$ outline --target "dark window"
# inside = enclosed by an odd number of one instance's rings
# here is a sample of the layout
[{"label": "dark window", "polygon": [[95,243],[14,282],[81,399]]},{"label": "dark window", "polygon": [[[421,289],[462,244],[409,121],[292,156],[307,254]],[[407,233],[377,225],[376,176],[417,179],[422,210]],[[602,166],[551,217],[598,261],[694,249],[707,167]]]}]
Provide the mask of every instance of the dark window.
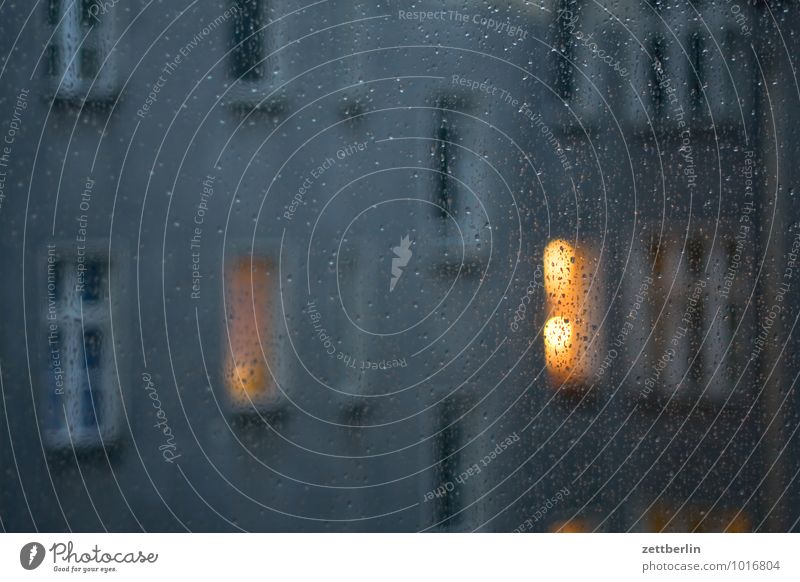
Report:
[{"label": "dark window", "polygon": [[90,369],[95,369],[100,367],[102,363],[102,354],[101,350],[102,346],[102,335],[100,331],[95,329],[88,329],[84,334],[84,343],[86,367]]},{"label": "dark window", "polygon": [[438,503],[436,510],[435,522],[440,523],[439,528],[446,530],[453,529],[461,522],[462,514],[455,515],[462,507],[459,485],[455,479],[459,476],[460,456],[459,449],[462,445],[461,424],[464,419],[458,420],[456,406],[452,403],[443,404],[443,409],[440,416],[439,427],[440,431],[435,440],[435,446],[434,459],[438,461],[436,473],[436,487],[444,487],[444,494],[437,498]]},{"label": "dark window", "polygon": [[100,5],[99,0],[80,0],[80,18],[81,24],[85,29],[95,25],[98,21],[97,17],[101,8]]},{"label": "dark window", "polygon": [[698,237],[694,237],[687,240],[686,251],[686,258],[689,271],[693,276],[701,276],[704,265],[704,244],[702,239]]},{"label": "dark window", "polygon": [[570,61],[573,61],[574,51],[572,42],[573,26],[571,20],[567,15],[567,11],[576,11],[575,3],[565,0],[560,0],[556,23],[557,28],[554,46],[561,55],[556,57],[555,91],[563,100],[570,100],[574,94],[574,75],[573,66]]},{"label": "dark window", "polygon": [[48,76],[55,77],[60,74],[60,53],[58,45],[52,44],[47,47],[46,63],[47,61],[47,72]]},{"label": "dark window", "polygon": [[690,96],[692,106],[696,108],[701,107],[703,103],[703,94],[705,82],[705,72],[704,68],[705,58],[705,41],[699,32],[694,32],[691,36],[689,44],[690,61],[693,68],[689,73],[691,81],[691,87]]},{"label": "dark window", "polygon": [[52,0],[47,5],[47,22],[53,28],[48,33],[52,35],[45,59],[47,75],[60,82],[59,90],[60,96],[73,97],[91,82],[94,86],[92,91],[106,91],[112,67],[103,65],[110,53],[111,40],[110,35],[113,26],[112,11],[112,3],[95,0],[76,0],[65,3],[59,0]]},{"label": "dark window", "polygon": [[667,83],[671,83],[668,74],[668,64],[665,58],[666,52],[665,41],[663,36],[659,34],[654,36],[651,41],[650,46],[651,66],[650,66],[652,90],[652,100],[654,112],[657,117],[664,113],[666,101],[666,93],[665,88]]},{"label": "dark window", "polygon": [[264,33],[261,29],[264,25],[264,9],[262,0],[235,0],[234,5],[238,7],[233,18],[233,29],[232,74],[234,78],[249,81],[258,80],[264,77],[264,67],[263,59],[265,55],[264,46]]},{"label": "dark window", "polygon": [[448,217],[448,213],[452,214],[454,206],[454,201],[457,195],[457,187],[453,177],[455,169],[457,148],[454,144],[457,138],[456,131],[453,125],[453,120],[455,103],[451,100],[443,98],[437,101],[438,116],[433,147],[434,165],[437,172],[437,181],[434,202],[438,207],[437,211],[442,218]]},{"label": "dark window", "polygon": [[60,11],[61,7],[61,0],[48,0],[47,7],[47,20],[48,24],[52,26],[56,26],[59,22],[61,15]]},{"label": "dark window", "polygon": [[84,275],[82,297],[83,301],[96,301],[103,297],[105,278],[105,265],[98,261],[87,261]]},{"label": "dark window", "polygon": [[48,272],[47,289],[48,296],[46,326],[47,363],[45,388],[47,393],[43,402],[49,442],[57,448],[72,446],[93,446],[98,444],[98,436],[111,437],[116,429],[112,424],[120,401],[109,380],[109,358],[110,323],[105,290],[108,280],[108,257],[85,255],[82,261],[59,258]]},{"label": "dark window", "polygon": [[85,428],[94,428],[102,425],[102,392],[98,389],[89,389],[88,382],[81,394],[81,426]]},{"label": "dark window", "polygon": [[[707,328],[704,324],[705,315],[705,307],[704,294],[700,294],[692,308],[684,308],[684,318],[680,325],[688,328],[691,359],[691,366],[687,379],[693,380],[702,389],[702,383],[704,379],[705,361],[705,351],[709,349],[712,339],[704,341]],[[687,241],[686,250],[686,257],[689,276],[689,284],[685,292],[690,295],[696,283],[705,277],[705,261],[707,257],[704,243],[700,237],[692,237]]]},{"label": "dark window", "polygon": [[96,77],[99,71],[100,65],[100,57],[97,50],[93,48],[84,46],[80,51],[80,76],[85,79],[92,79]]}]

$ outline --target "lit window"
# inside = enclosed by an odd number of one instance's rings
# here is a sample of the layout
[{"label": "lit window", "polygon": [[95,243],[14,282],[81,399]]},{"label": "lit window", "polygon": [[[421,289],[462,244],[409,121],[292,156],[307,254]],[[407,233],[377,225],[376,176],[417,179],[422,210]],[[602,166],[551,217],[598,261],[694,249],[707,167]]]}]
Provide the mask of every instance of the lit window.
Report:
[{"label": "lit window", "polygon": [[723,533],[747,533],[752,531],[752,523],[749,516],[746,512],[730,510],[722,513],[721,522],[722,520],[722,529]]},{"label": "lit window", "polygon": [[52,79],[53,86],[57,88],[56,97],[69,98],[106,99],[114,92],[114,78],[113,63],[109,62],[113,43],[114,9],[111,3],[103,3],[98,0],[50,0],[46,4],[46,21],[53,30],[51,42],[46,51],[46,72]]},{"label": "lit window", "polygon": [[118,434],[121,409],[120,395],[114,378],[108,291],[110,264],[102,255],[86,254],[66,260],[58,256],[54,247],[50,247],[47,258],[45,325],[45,341],[47,356],[44,408],[45,436],[49,445],[56,448],[98,446],[109,445]]},{"label": "lit window", "polygon": [[240,411],[253,411],[278,404],[280,392],[273,378],[275,369],[271,367],[276,343],[273,333],[276,311],[276,275],[273,262],[265,257],[245,256],[234,259],[226,268],[225,295],[225,322],[229,343],[225,351],[225,383],[233,409]]},{"label": "lit window", "polygon": [[600,286],[595,274],[597,266],[589,257],[586,251],[580,250],[564,240],[556,239],[547,244],[544,253],[544,280],[548,317],[543,330],[546,367],[551,377],[557,384],[581,385],[588,381],[597,363],[595,355],[601,342],[598,335],[599,298]]},{"label": "lit window", "polygon": [[589,533],[593,531],[592,525],[587,520],[578,518],[572,518],[572,519],[556,521],[550,525],[549,530],[552,533]]},{"label": "lit window", "polygon": [[664,532],[668,533],[681,532],[710,533],[744,533],[752,531],[752,522],[749,513],[737,509],[717,508],[709,512],[709,508],[713,503],[707,505],[693,504],[687,505],[658,503],[647,512],[644,521],[646,532]]},{"label": "lit window", "polygon": [[548,319],[544,328],[546,364],[552,373],[565,380],[575,357],[575,346],[573,342],[573,324],[568,317],[555,316]]}]

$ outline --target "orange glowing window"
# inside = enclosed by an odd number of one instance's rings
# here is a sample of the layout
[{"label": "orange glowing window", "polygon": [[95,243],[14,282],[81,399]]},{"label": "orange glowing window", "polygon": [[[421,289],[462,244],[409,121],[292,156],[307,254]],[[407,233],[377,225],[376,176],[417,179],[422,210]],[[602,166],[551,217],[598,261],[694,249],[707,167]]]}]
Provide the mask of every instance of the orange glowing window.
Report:
[{"label": "orange glowing window", "polygon": [[649,510],[644,521],[648,532],[664,532],[668,533],[683,532],[708,533],[742,533],[752,531],[752,522],[747,512],[731,509],[719,509],[709,512],[707,507],[697,505],[679,506],[672,506],[660,503]]},{"label": "orange glowing window", "polygon": [[572,324],[569,319],[559,316],[554,316],[547,320],[544,329],[545,353],[546,364],[551,373],[565,376],[571,367],[575,358],[575,350],[572,339],[573,335],[572,328]]},{"label": "orange glowing window", "polygon": [[688,517],[690,531],[701,533],[746,533],[752,531],[752,523],[747,513],[740,510],[728,509],[715,510],[710,513],[703,508],[697,507],[691,507]]},{"label": "orange glowing window", "polygon": [[580,263],[576,250],[569,242],[559,239],[549,242],[544,251],[544,278],[545,290],[551,310],[559,311],[563,308],[569,308],[573,305],[578,291]]},{"label": "orange glowing window", "polygon": [[752,532],[752,524],[748,515],[739,511],[734,512],[730,512],[724,515],[722,522],[726,524],[723,529],[723,533],[747,533]]},{"label": "orange glowing window", "polygon": [[568,519],[570,520],[556,521],[548,528],[551,533],[588,533],[592,531],[592,525],[585,520],[578,518]]},{"label": "orange glowing window", "polygon": [[233,407],[246,410],[264,406],[276,401],[279,391],[275,384],[269,364],[273,357],[274,343],[271,331],[275,297],[275,274],[272,261],[265,258],[247,255],[233,260],[226,268],[225,297],[226,326],[230,343],[225,355],[225,384]]},{"label": "orange glowing window", "polygon": [[[588,253],[561,239],[554,239],[545,247],[543,256],[544,282],[549,318],[545,324],[543,332],[544,340],[545,362],[551,378],[558,383],[585,383],[592,372],[596,362],[594,354],[589,352],[593,337],[596,333],[596,320],[599,314],[597,297],[599,292],[598,285],[592,286],[597,266]],[[597,351],[596,344],[591,351]]]}]

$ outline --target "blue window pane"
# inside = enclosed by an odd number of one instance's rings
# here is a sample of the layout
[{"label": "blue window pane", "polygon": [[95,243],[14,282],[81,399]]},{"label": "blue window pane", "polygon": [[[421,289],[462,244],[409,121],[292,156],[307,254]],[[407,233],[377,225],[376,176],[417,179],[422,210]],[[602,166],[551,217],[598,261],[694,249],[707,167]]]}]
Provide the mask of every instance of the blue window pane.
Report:
[{"label": "blue window pane", "polygon": [[85,301],[96,301],[102,298],[104,292],[105,278],[105,265],[98,261],[90,261],[86,263],[86,269],[84,274],[83,283],[82,299]]},{"label": "blue window pane", "polygon": [[89,370],[97,369],[101,366],[102,350],[102,334],[99,330],[93,329],[86,329],[84,336],[85,364]]},{"label": "blue window pane", "polygon": [[87,388],[81,391],[81,426],[89,428],[103,425],[102,424],[103,393],[98,389],[90,390]]}]

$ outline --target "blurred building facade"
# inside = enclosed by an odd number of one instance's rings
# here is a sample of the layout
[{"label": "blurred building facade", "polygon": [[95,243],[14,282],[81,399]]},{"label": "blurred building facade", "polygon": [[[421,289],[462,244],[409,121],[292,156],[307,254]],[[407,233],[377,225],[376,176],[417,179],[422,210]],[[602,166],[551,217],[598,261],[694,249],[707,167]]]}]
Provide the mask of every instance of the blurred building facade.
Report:
[{"label": "blurred building facade", "polygon": [[53,1],[4,9],[4,131],[12,133],[1,212],[6,280],[2,287],[2,524],[6,530],[511,531],[797,530],[799,469],[793,326],[797,314],[796,281],[784,278],[796,240],[792,154],[800,142],[786,122],[796,107],[796,81],[776,39],[770,11],[741,4],[613,6],[585,3],[438,4],[322,2],[302,8],[284,0],[187,3],[183,8],[146,1]]}]

